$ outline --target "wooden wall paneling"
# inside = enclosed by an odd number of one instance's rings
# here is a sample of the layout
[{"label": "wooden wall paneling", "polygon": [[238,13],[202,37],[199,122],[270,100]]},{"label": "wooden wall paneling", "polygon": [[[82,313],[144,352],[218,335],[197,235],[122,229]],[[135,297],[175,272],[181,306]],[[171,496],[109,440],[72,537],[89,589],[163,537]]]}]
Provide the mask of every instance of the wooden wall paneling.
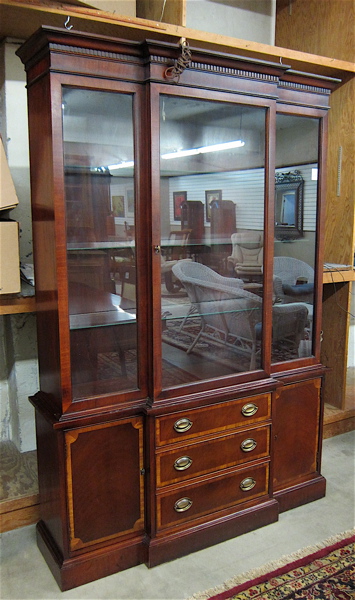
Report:
[{"label": "wooden wall paneling", "polygon": [[326,222],[325,237],[325,262],[331,262],[349,265],[353,264],[354,240],[355,229],[354,224],[355,170],[355,78],[335,90],[331,98],[331,109],[329,115],[329,126],[327,172]]},{"label": "wooden wall paneling", "polygon": [[276,17],[276,44],[287,48],[336,58],[349,61],[354,61],[354,52],[355,30],[353,26],[355,11],[355,5],[353,0],[321,0],[292,0],[277,0]]},{"label": "wooden wall paneling", "polygon": [[137,17],[175,25],[186,26],[186,0],[136,0],[136,15]]}]

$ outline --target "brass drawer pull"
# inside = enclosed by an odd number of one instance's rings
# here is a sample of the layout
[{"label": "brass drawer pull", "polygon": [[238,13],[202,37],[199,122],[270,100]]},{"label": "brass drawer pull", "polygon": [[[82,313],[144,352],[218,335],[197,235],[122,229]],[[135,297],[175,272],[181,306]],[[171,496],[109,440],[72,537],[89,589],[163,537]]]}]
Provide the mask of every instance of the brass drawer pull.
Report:
[{"label": "brass drawer pull", "polygon": [[187,431],[192,427],[193,423],[192,421],[187,418],[183,418],[178,420],[174,423],[174,430],[178,433],[183,433]]},{"label": "brass drawer pull", "polygon": [[256,448],[257,444],[257,443],[253,438],[250,438],[243,440],[240,446],[242,451],[245,452],[250,452]]},{"label": "brass drawer pull", "polygon": [[252,477],[248,477],[243,480],[242,481],[240,484],[240,489],[245,492],[248,491],[252,490],[256,484],[256,482]]},{"label": "brass drawer pull", "polygon": [[175,460],[174,465],[175,470],[179,471],[183,471],[187,469],[191,466],[193,461],[192,460],[189,456],[183,456]]},{"label": "brass drawer pull", "polygon": [[193,503],[191,499],[187,497],[179,499],[175,502],[174,507],[175,511],[178,512],[184,512],[190,509]]},{"label": "brass drawer pull", "polygon": [[242,413],[245,417],[250,417],[257,413],[259,407],[256,404],[252,403],[248,403],[243,406],[241,411]]}]

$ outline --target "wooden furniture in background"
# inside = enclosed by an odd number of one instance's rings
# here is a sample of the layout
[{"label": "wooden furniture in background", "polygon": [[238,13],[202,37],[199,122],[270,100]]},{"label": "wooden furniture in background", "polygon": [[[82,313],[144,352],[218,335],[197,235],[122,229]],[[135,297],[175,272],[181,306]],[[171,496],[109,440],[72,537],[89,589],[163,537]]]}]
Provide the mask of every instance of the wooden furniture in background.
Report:
[{"label": "wooden furniture in background", "polygon": [[204,207],[202,202],[198,201],[184,201],[181,206],[181,230],[187,229],[190,230],[190,235],[189,242],[198,245],[202,243],[204,238]]}]

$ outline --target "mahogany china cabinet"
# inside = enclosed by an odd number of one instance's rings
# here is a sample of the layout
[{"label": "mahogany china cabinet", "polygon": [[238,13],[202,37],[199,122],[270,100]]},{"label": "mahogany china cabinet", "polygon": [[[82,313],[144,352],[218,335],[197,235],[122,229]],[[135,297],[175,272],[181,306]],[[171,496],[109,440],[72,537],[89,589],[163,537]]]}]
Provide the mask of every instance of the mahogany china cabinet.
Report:
[{"label": "mahogany china cabinet", "polygon": [[[322,414],[321,385],[324,369],[320,363],[323,214],[327,117],[330,93],[337,81],[293,71],[286,65],[193,48],[184,43],[134,42],[43,26],[17,51],[27,71],[40,389],[31,399],[36,411],[41,518],[37,528],[39,546],[62,591],[144,562],[150,567],[276,521],[280,512],[324,496],[326,483],[320,471]],[[261,235],[264,261],[261,282],[245,282],[223,268],[233,231]],[[193,235],[186,239],[183,255],[169,261],[170,233],[186,227],[186,214]],[[205,200],[211,189],[229,209],[220,213],[212,233]],[[298,184],[286,186],[275,210],[276,185],[296,171]],[[180,283],[169,291],[164,284],[163,267]],[[276,256],[292,262],[276,273]],[[181,197],[192,204],[181,217]],[[275,224],[282,223],[282,236],[275,234]],[[305,277],[300,265],[306,265],[310,274]],[[295,281],[285,280],[293,272]]]}]

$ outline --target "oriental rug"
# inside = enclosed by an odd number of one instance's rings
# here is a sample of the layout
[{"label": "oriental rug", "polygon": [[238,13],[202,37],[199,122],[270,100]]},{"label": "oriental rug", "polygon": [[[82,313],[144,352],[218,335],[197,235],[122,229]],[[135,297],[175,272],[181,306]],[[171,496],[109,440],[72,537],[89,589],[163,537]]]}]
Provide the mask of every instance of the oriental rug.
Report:
[{"label": "oriental rug", "polygon": [[[244,352],[236,347],[231,348],[231,345],[225,345],[221,337],[215,334],[215,340],[206,338],[202,336],[193,349],[193,353],[202,356],[208,360],[218,361],[230,368],[233,373],[237,371],[243,372],[250,370],[250,352]],[[165,328],[162,335],[163,341],[183,350],[187,351],[193,341],[201,330],[201,319],[197,316],[188,319],[183,325],[183,319],[167,319]],[[272,345],[272,362],[281,362],[287,360],[293,360],[298,358],[298,349],[286,341],[279,341]],[[259,346],[256,356],[257,368],[260,368],[261,355]]]},{"label": "oriental rug", "polygon": [[251,572],[239,576],[217,588],[200,593],[194,595],[190,600],[333,600],[355,600],[355,536],[353,531],[338,535],[315,548],[308,548]]}]

